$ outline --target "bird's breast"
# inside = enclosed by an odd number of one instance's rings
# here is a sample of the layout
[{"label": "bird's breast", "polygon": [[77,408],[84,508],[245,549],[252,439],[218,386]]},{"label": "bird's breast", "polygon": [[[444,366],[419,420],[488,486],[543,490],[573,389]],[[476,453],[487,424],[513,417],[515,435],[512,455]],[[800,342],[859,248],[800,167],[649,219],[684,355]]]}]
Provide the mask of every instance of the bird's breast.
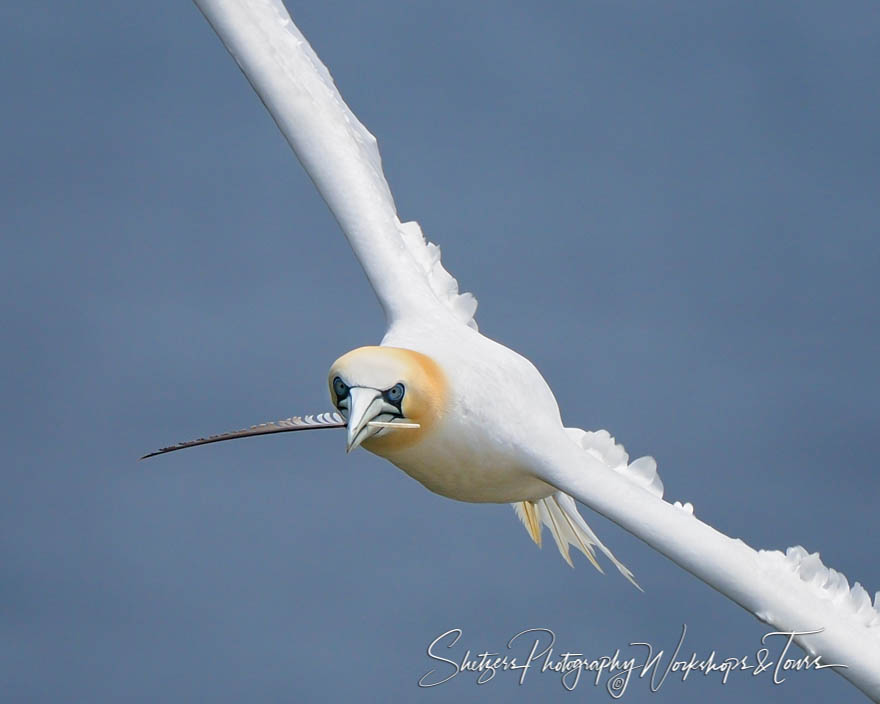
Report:
[{"label": "bird's breast", "polygon": [[395,449],[384,448],[381,452],[368,448],[391,462],[435,493],[461,501],[503,503],[542,498],[551,494],[556,489],[534,476],[524,458],[518,457],[515,449],[501,439],[490,434],[451,428],[447,425],[436,429],[416,444]]},{"label": "bird's breast", "polygon": [[[465,326],[446,328],[431,326],[411,329],[403,325],[389,331],[382,343],[415,350],[433,360],[445,382],[442,402],[436,404],[437,414],[419,431],[391,430],[387,433],[400,434],[397,443],[389,437],[383,442],[364,443],[365,448],[387,459],[433,492],[458,500],[473,502],[513,502],[546,497],[555,491],[554,487],[537,478],[526,454],[519,449],[526,438],[532,439],[535,434],[562,430],[558,407],[552,393],[537,369],[520,355]],[[405,441],[402,433],[416,432]]]}]

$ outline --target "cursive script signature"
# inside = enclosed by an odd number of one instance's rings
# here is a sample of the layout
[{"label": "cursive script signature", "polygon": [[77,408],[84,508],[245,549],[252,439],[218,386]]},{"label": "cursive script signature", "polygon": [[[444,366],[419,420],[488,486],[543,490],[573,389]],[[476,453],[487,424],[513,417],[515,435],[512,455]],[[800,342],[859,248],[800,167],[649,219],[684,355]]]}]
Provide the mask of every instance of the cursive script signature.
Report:
[{"label": "cursive script signature", "polygon": [[707,656],[700,656],[695,652],[683,657],[683,648],[688,626],[684,624],[676,646],[667,658],[664,649],[656,650],[652,644],[638,641],[630,642],[625,656],[618,647],[612,654],[594,655],[557,648],[555,632],[547,628],[531,628],[520,631],[508,640],[504,653],[487,650],[475,652],[468,648],[463,654],[453,657],[451,651],[460,643],[463,633],[461,628],[453,628],[435,637],[427,647],[427,657],[443,665],[436,665],[418,680],[419,687],[433,687],[446,683],[461,674],[473,673],[477,684],[482,685],[492,681],[501,672],[512,672],[518,679],[518,684],[522,686],[530,672],[559,675],[563,688],[572,692],[586,676],[594,687],[603,686],[614,699],[622,697],[629,686],[633,675],[646,680],[652,692],[658,691],[671,675],[685,681],[691,676],[717,676],[724,685],[734,673],[743,673],[753,677],[765,675],[776,685],[783,683],[792,672],[848,667],[843,664],[823,663],[820,655],[791,656],[789,650],[796,637],[820,633],[823,629],[807,631],[775,631],[766,633],[761,640],[762,647],[750,655],[720,656],[714,649]]}]

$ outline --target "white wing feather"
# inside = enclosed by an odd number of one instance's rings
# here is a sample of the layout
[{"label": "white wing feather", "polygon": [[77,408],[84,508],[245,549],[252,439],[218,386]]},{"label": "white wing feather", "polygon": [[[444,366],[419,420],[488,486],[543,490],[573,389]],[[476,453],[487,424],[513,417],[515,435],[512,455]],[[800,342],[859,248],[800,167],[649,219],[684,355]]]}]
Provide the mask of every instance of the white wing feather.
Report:
[{"label": "white wing feather", "polygon": [[655,458],[648,456],[643,456],[630,463],[628,454],[623,445],[617,443],[607,430],[587,431],[576,428],[566,428],[567,434],[590,455],[599,460],[607,467],[617,472],[658,498],[663,498],[664,487],[657,470]]},{"label": "white wing feather", "polygon": [[688,571],[780,631],[801,632],[793,640],[811,654],[821,654],[823,662],[844,663],[848,669],[836,670],[876,701],[880,701],[880,618],[861,587],[850,590],[844,580],[823,566],[817,557],[805,559],[806,552],[796,547],[787,554],[754,550],[741,540],[728,537],[695,517],[665,501],[641,481],[613,468],[590,452],[585,452],[582,444],[533,442],[528,448],[538,475],[561,491],[607,517],[640,538]]},{"label": "white wing feather", "polygon": [[401,223],[383,171],[376,140],[343,102],[330,74],[292,21],[281,0],[194,0],[262,100],[336,218],[363,267],[390,324],[407,317],[446,316],[475,328],[473,317],[477,302],[471,294],[459,294],[457,282],[441,265],[439,248],[426,242],[416,222]]}]

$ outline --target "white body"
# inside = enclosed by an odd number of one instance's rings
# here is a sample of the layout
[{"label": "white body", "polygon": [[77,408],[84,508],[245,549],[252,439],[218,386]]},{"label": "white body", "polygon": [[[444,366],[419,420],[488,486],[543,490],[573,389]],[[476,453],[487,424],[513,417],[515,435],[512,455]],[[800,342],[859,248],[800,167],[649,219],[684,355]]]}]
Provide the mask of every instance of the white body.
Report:
[{"label": "white body", "polygon": [[523,442],[532,443],[538,438],[547,443],[572,443],[563,428],[557,404],[551,390],[535,367],[525,358],[460,323],[446,325],[436,322],[432,325],[402,323],[392,327],[381,344],[415,350],[433,358],[446,372],[451,394],[448,411],[434,430],[418,445],[384,456],[435,493],[461,501],[510,503],[529,499],[534,500],[550,496],[557,489],[539,478],[521,449]]}]

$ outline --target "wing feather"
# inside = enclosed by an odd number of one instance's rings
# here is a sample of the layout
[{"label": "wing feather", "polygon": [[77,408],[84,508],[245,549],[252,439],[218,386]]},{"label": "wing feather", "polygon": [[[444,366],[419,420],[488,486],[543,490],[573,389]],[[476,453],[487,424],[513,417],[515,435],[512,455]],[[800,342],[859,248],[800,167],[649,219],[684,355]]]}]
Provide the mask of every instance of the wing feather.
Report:
[{"label": "wing feather", "polygon": [[244,429],[227,432],[161,448],[140,458],[144,459],[174,451],[216,442],[268,434],[305,430],[331,428],[346,428],[346,421],[341,415],[335,412],[314,415],[296,416],[277,421],[260,424]]},{"label": "wing feather", "polygon": [[225,45],[276,122],[338,222],[365,271],[390,324],[402,319],[442,316],[476,327],[473,318],[476,302],[471,294],[459,294],[457,281],[441,266],[438,248],[426,242],[416,222],[401,223],[383,171],[376,139],[358,120],[341,97],[330,74],[296,26],[280,0],[194,0]]}]

